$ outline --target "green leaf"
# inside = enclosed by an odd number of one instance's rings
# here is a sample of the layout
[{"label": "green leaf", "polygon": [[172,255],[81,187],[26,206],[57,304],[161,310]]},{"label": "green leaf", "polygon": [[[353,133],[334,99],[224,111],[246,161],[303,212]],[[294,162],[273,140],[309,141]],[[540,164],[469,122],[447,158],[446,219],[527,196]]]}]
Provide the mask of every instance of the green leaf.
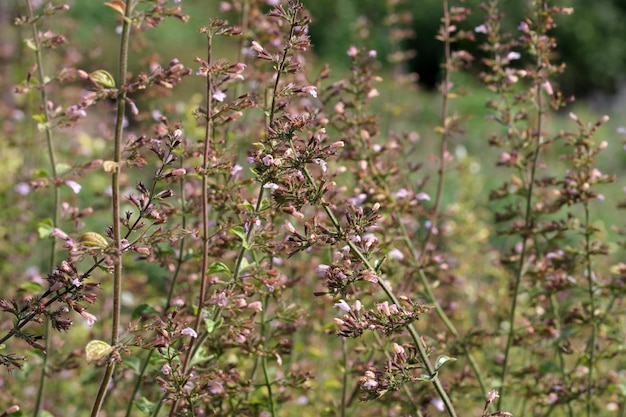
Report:
[{"label": "green leaf", "polygon": [[132,320],[135,320],[143,315],[156,314],[158,314],[158,312],[155,308],[148,304],[144,303],[139,305],[133,310],[133,311],[131,316]]},{"label": "green leaf", "polygon": [[49,173],[45,170],[41,169],[35,172],[33,176],[35,178],[45,178],[49,177]]},{"label": "green leaf", "polygon": [[46,219],[39,222],[38,227],[38,232],[40,239],[42,239],[49,238],[53,230],[53,221],[50,219]]},{"label": "green leaf", "polygon": [[21,289],[26,290],[36,291],[41,291],[43,288],[41,284],[34,282],[30,281],[25,283],[20,286]]},{"label": "green leaf", "polygon": [[222,262],[215,262],[210,265],[209,266],[207,270],[207,274],[210,274],[223,273],[230,277],[232,273],[228,266]]},{"label": "green leaf", "polygon": [[251,211],[254,211],[255,209],[254,205],[253,205],[249,202],[248,201],[244,201],[242,205],[244,207]]},{"label": "green leaf", "polygon": [[223,321],[222,319],[215,321],[207,317],[208,318],[204,318],[204,323],[206,327],[208,333],[210,334],[212,333],[222,325]]},{"label": "green leaf", "polygon": [[56,165],[56,170],[58,175],[61,175],[66,173],[70,171],[71,170],[71,166],[67,164],[61,163],[60,163]]},{"label": "green leaf", "polygon": [[41,132],[45,131],[50,128],[50,127],[49,123],[37,123],[37,128],[39,132]]},{"label": "green leaf", "polygon": [[127,366],[133,370],[136,374],[140,374],[141,368],[141,361],[139,358],[135,357],[129,357],[123,360],[123,364]]},{"label": "green leaf", "polygon": [[229,233],[233,234],[239,237],[242,241],[243,246],[245,249],[249,249],[249,246],[247,240],[246,234],[243,227],[241,226],[237,226],[231,229],[230,228]]},{"label": "green leaf", "polygon": [[213,354],[208,354],[206,348],[202,347],[200,347],[195,354],[192,359],[190,365],[191,366],[207,362],[213,359],[216,356]]},{"label": "green leaf", "polygon": [[30,38],[24,40],[25,43],[28,48],[34,51],[37,51],[37,48],[34,39]]},{"label": "green leaf", "polygon": [[456,358],[452,358],[444,355],[442,355],[438,357],[435,363],[435,373],[437,373],[445,363],[458,360]]},{"label": "green leaf", "polygon": [[45,123],[46,121],[45,114],[35,114],[32,116],[33,120],[34,120],[41,123]]},{"label": "green leaf", "polygon": [[431,382],[438,376],[438,372],[434,372],[434,374],[429,376],[430,375],[425,374],[421,374],[418,380],[429,382]]},{"label": "green leaf", "polygon": [[240,272],[242,272],[246,270],[255,265],[256,265],[256,261],[251,263],[244,257],[241,262],[240,268]]},{"label": "green leaf", "polygon": [[147,398],[143,397],[142,397],[138,400],[134,401],[134,405],[143,413],[147,415],[152,415],[152,414],[156,408],[157,404],[148,400]]}]

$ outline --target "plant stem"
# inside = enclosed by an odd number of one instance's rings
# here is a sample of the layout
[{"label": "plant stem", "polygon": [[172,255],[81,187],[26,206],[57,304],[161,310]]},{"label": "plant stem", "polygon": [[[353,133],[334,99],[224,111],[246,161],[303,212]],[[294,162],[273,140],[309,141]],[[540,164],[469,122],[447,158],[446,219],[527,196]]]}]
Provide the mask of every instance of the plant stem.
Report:
[{"label": "plant stem", "polygon": [[341,341],[342,347],[343,374],[342,386],[341,403],[341,409],[340,413],[341,417],[346,417],[347,399],[347,392],[348,376],[349,378],[348,371],[348,359],[347,344],[345,338],[342,337]]},{"label": "plant stem", "polygon": [[[271,416],[274,417],[276,416],[275,403],[274,405],[272,386],[269,376],[267,364],[267,352],[263,352],[261,363],[265,382],[265,386],[267,387],[268,399],[270,410]],[[261,322],[260,333],[265,340],[270,340],[265,336],[266,328],[266,316],[267,308],[269,304],[269,293],[265,298],[263,305],[263,309],[261,313]]]},{"label": "plant stem", "polygon": [[[111,335],[111,346],[115,347],[119,341],[119,334],[121,315],[122,269],[123,263],[121,245],[121,226],[120,217],[121,213],[120,204],[120,180],[122,139],[124,128],[125,99],[126,95],[125,82],[127,70],[129,53],[129,43],[133,0],[126,0],[125,5],[120,46],[117,78],[116,119],[113,160],[115,165],[111,178],[112,196],[112,204],[111,211],[112,216],[113,246],[117,250],[113,273],[113,311]],[[105,374],[103,378],[90,417],[95,417],[99,415],[115,366],[115,361],[110,359],[107,364]]]},{"label": "plant stem", "polygon": [[[209,237],[208,177],[208,173],[212,143],[213,127],[212,112],[213,114],[212,101],[213,80],[211,72],[213,34],[210,29],[207,32],[207,64],[208,68],[205,94],[206,102],[206,123],[203,147],[202,174],[201,184],[202,232],[202,256],[200,276],[200,286],[198,300],[197,313],[194,324],[194,329],[196,334],[200,333],[200,327],[202,323],[206,295],[209,285],[207,271],[208,267]],[[191,337],[188,348],[182,363],[182,373],[185,374],[188,370],[192,355],[195,351],[194,347],[195,339]],[[175,399],[170,410],[170,416],[173,416],[178,406],[178,400]]]},{"label": "plant stem", "polygon": [[[45,122],[44,129],[46,140],[48,159],[50,165],[52,181],[51,186],[53,202],[52,225],[55,229],[58,225],[59,209],[59,188],[55,149],[53,143],[52,130],[50,124],[50,113],[48,107],[48,98],[46,89],[45,74],[41,42],[36,21],[34,15],[31,0],[26,1],[28,16],[32,21],[31,26],[35,48],[35,56],[40,87],[42,106]],[[43,396],[45,389],[47,378],[48,357],[50,350],[50,320],[46,316],[44,326],[44,354],[40,378],[38,386],[34,411],[34,417],[38,416],[42,408]],[[48,270],[52,271],[56,263],[56,241],[52,237],[50,249]]]},{"label": "plant stem", "polygon": [[[413,325],[410,324],[406,326],[429,376],[435,375],[435,372],[419,334]],[[445,407],[450,417],[456,417],[456,413],[453,405],[438,377],[434,376],[432,380],[433,384]],[[373,271],[377,270],[355,244],[351,240],[347,240],[347,244],[351,250],[363,263],[365,267]],[[402,304],[399,301],[392,290],[383,279],[378,279],[378,284],[390,301],[399,306]],[[332,210],[326,202],[322,200],[321,204],[326,214],[333,224],[336,229],[338,234],[342,235],[342,229]],[[306,167],[302,171],[310,185],[319,191],[314,179]]]},{"label": "plant stem", "polygon": [[590,318],[592,329],[592,333],[588,343],[589,355],[589,370],[587,379],[586,408],[587,417],[592,417],[593,383],[593,372],[595,364],[595,354],[598,328],[596,321],[595,313],[596,305],[591,255],[591,229],[590,222],[589,203],[585,201],[584,206],[585,218],[584,222],[585,232],[585,267],[587,276],[590,314]]},{"label": "plant stem", "polygon": [[[515,275],[514,289],[511,298],[511,308],[508,321],[509,328],[500,378],[500,395],[498,398],[497,408],[501,410],[501,406],[505,391],[505,380],[507,375],[511,348],[514,342],[515,330],[515,321],[517,306],[517,302],[520,286],[524,272],[524,265],[526,260],[529,235],[529,231],[533,222],[532,215],[532,205],[535,177],[541,146],[541,140],[543,124],[542,122],[544,111],[541,87],[541,83],[538,79],[535,86],[537,102],[536,143],[533,153],[530,168],[530,175],[527,184],[526,202],[521,252]],[[537,60],[537,68],[541,68],[542,63],[539,57]]]}]

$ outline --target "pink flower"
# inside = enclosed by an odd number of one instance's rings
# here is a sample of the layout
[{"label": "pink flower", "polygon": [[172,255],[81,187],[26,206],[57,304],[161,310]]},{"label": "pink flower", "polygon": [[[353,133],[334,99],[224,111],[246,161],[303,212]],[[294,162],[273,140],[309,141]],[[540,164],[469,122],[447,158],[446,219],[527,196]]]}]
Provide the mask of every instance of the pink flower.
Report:
[{"label": "pink flower", "polygon": [[302,91],[309,94],[313,97],[317,98],[318,96],[317,90],[315,86],[304,86],[306,87],[302,87]]},{"label": "pink flower", "polygon": [[87,321],[88,326],[91,327],[94,325],[95,321],[97,321],[97,317],[94,315],[85,310],[81,312],[80,311],[80,315],[84,317]]},{"label": "pink flower", "polygon": [[181,331],[181,335],[187,335],[193,338],[197,338],[197,332],[193,329],[189,327],[187,327]]},{"label": "pink flower", "polygon": [[358,51],[358,50],[355,46],[351,45],[348,50],[347,53],[347,55],[354,58],[357,55]]},{"label": "pink flower", "polygon": [[212,96],[214,100],[218,101],[219,102],[223,102],[226,97],[226,94],[220,90],[218,89]]}]

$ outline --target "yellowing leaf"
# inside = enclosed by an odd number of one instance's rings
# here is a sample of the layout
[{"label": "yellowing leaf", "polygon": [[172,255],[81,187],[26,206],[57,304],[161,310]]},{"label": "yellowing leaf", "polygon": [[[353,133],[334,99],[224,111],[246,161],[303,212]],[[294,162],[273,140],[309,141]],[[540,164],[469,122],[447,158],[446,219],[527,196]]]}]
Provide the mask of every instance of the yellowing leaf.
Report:
[{"label": "yellowing leaf", "polygon": [[106,88],[115,88],[116,86],[115,81],[113,77],[110,73],[105,70],[97,70],[89,74],[90,78],[99,85]]},{"label": "yellowing leaf", "polygon": [[102,166],[105,172],[109,173],[113,173],[114,172],[118,169],[119,165],[119,164],[114,161],[113,161],[108,160],[103,162]]},{"label": "yellowing leaf", "polygon": [[86,345],[85,350],[86,358],[87,362],[92,362],[92,361],[101,359],[105,357],[112,351],[112,347],[107,343],[103,341],[99,340],[92,340]]},{"label": "yellowing leaf", "polygon": [[84,245],[84,246],[101,248],[102,249],[107,248],[109,245],[108,241],[101,235],[95,232],[86,232],[81,235],[78,241]]},{"label": "yellowing leaf", "polygon": [[119,13],[124,16],[125,14],[125,10],[126,6],[124,2],[121,0],[114,0],[106,2],[103,4],[113,9]]}]

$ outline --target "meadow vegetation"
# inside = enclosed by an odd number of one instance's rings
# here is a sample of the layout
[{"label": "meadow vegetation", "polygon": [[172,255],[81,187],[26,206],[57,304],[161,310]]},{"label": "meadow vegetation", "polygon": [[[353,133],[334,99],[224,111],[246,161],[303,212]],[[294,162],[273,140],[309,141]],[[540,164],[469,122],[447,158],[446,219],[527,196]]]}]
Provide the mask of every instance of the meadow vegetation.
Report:
[{"label": "meadow vegetation", "polygon": [[[354,42],[329,65],[310,42],[307,0],[230,0],[207,9],[179,0],[113,0],[103,3],[23,0],[12,10],[17,52],[0,75],[2,163],[0,242],[0,416],[411,416],[626,416],[626,385],[623,294],[626,278],[622,237],[621,143],[612,121],[577,104],[557,87],[567,66],[556,60],[559,46],[552,35],[558,26],[573,24],[577,11],[558,1],[533,0],[515,27],[503,23],[506,10],[495,0],[477,6],[454,0],[440,0],[437,21],[441,62],[437,93],[421,91],[408,63],[418,52],[405,48],[412,36],[412,16],[399,0],[379,1],[386,56],[371,45],[367,19],[356,18],[350,32]],[[98,26],[75,10],[83,6],[107,17],[108,25]],[[157,36],[166,27],[169,37]]]}]

